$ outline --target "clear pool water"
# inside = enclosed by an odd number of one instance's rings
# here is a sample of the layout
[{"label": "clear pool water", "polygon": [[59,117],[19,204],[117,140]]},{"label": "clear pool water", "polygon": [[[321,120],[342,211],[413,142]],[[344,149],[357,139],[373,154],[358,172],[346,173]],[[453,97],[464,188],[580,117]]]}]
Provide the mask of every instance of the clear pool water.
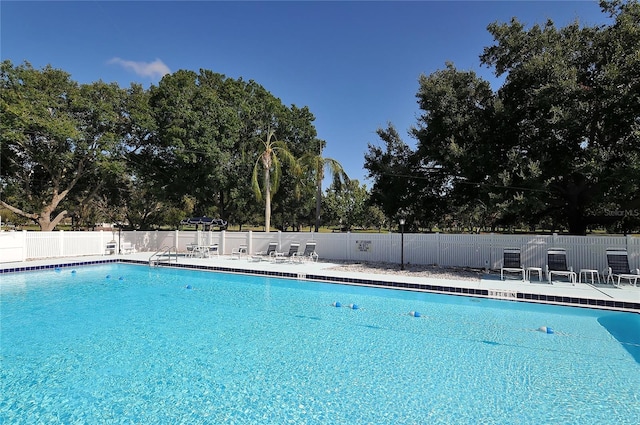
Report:
[{"label": "clear pool water", "polygon": [[[1,300],[1,352],[0,423],[93,424],[107,423],[280,424],[543,424],[636,424],[640,415],[640,315],[635,314],[509,302],[183,270],[154,269],[120,264],[78,268],[75,275],[68,269],[0,276]],[[554,335],[536,331],[542,325],[554,328]],[[411,317],[409,311],[419,311],[423,317]],[[330,306],[338,300],[342,308]],[[360,309],[346,307],[354,302]]]}]

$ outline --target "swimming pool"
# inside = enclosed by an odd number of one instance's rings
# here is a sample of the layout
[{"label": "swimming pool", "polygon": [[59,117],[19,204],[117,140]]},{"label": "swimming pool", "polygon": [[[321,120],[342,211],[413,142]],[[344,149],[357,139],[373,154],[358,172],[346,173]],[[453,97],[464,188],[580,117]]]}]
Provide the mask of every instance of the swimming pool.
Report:
[{"label": "swimming pool", "polygon": [[[564,423],[635,424],[640,413],[640,314],[541,305],[188,270],[159,269],[120,264],[51,271],[0,275],[1,352],[0,423],[238,423],[267,424],[400,423],[411,424],[466,423]],[[537,331],[542,325],[555,329],[553,335]],[[421,317],[410,316],[411,310],[421,312]]]}]

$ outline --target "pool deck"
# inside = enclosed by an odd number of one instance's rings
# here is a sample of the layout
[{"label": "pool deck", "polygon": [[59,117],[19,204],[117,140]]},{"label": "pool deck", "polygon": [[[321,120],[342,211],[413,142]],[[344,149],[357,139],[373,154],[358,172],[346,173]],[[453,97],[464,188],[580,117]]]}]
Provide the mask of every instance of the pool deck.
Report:
[{"label": "pool deck", "polygon": [[[171,263],[171,267],[193,268],[212,271],[238,273],[345,284],[381,287],[392,289],[410,290],[518,301],[614,310],[640,313],[640,285],[636,287],[626,284],[616,287],[610,284],[600,283],[578,283],[574,285],[565,281],[554,281],[551,286],[546,280],[539,282],[535,277],[531,282],[518,280],[511,278],[501,281],[498,273],[485,273],[480,280],[473,281],[412,276],[408,273],[399,275],[355,272],[334,268],[340,264],[322,261],[314,262],[287,262],[255,261],[250,257],[238,259],[230,256],[214,256],[210,258],[199,258],[179,257],[177,263]],[[142,252],[123,255],[114,255],[43,259],[24,262],[0,264],[0,274],[16,272],[69,267],[110,262],[148,264],[150,253]]]}]

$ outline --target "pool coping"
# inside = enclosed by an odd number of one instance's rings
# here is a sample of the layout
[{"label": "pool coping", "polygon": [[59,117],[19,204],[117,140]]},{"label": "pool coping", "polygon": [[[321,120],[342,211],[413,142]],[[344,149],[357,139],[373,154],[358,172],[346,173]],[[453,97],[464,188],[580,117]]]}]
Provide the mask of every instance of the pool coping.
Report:
[{"label": "pool coping", "polygon": [[[640,314],[640,288],[638,288],[638,301],[613,299],[557,294],[539,293],[540,289],[526,291],[519,287],[494,284],[493,288],[487,287],[470,287],[469,282],[440,279],[421,279],[421,281],[403,279],[399,276],[393,275],[393,280],[377,275],[350,272],[330,271],[315,268],[303,273],[279,269],[273,270],[263,267],[241,267],[241,263],[236,263],[239,267],[210,264],[188,263],[163,264],[162,267],[198,270],[217,272],[313,281],[334,284],[341,284],[452,295],[544,304],[628,312]],[[0,263],[0,275],[4,274],[116,263],[141,265],[148,266],[148,260],[117,256],[111,258],[77,259],[66,261],[58,259],[47,259],[35,262],[25,262],[15,266]],[[595,289],[605,295],[612,296],[591,285]],[[492,285],[491,281],[480,281],[486,284]]]}]

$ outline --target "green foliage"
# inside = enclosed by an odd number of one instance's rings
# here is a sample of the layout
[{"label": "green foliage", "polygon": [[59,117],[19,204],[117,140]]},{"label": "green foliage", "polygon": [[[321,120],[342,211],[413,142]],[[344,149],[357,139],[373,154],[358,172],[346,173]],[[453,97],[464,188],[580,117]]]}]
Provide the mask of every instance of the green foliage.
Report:
[{"label": "green foliage", "polygon": [[341,184],[349,182],[349,178],[341,165],[337,160],[330,158],[325,158],[320,154],[326,143],[318,139],[319,149],[320,153],[308,153],[302,156],[301,161],[305,169],[311,178],[315,181],[316,189],[315,200],[316,198],[315,213],[315,232],[319,230],[321,219],[322,189],[322,183],[325,177],[325,170],[329,171],[332,178],[333,184],[336,189],[340,189]]},{"label": "green foliage", "polygon": [[27,63],[17,66],[6,60],[1,66],[1,111],[0,128],[2,168],[1,172],[3,196],[0,203],[15,213],[36,222],[44,230],[51,230],[66,217],[67,211],[58,209],[71,190],[79,188],[88,179],[99,180],[99,176],[107,167],[108,158],[115,150],[120,123],[123,117],[119,108],[123,93],[116,85],[101,82],[85,85],[76,84],[66,72],[47,67],[41,70],[34,69]]},{"label": "green foliage", "polygon": [[[296,172],[293,159],[317,148],[316,131],[312,124],[314,118],[308,108],[288,107],[257,83],[231,79],[207,70],[196,72],[182,70],[164,77],[159,84],[147,90],[133,83],[127,90],[103,82],[81,85],[74,82],[66,72],[47,67],[39,71],[26,64],[17,67],[5,60],[2,64],[0,103],[2,115],[0,120],[2,205],[13,213],[37,222],[43,230],[52,229],[70,214],[76,227],[91,227],[94,221],[127,222],[130,228],[147,229],[159,225],[177,227],[180,215],[215,215],[242,223],[255,222],[260,205],[252,200],[252,171],[261,154],[270,151],[268,199],[273,199],[279,209],[286,204],[296,223],[298,214],[308,215],[308,201],[300,201],[302,193],[315,191],[312,181]],[[282,137],[261,151],[257,143],[269,131],[276,132]],[[284,160],[286,175],[280,175],[279,160]],[[273,197],[280,185],[282,198]]]},{"label": "green foliage", "polygon": [[355,227],[363,228],[367,228],[370,222],[367,213],[369,212],[368,205],[369,194],[365,185],[361,186],[358,180],[352,180],[340,185],[334,184],[328,189],[324,201],[326,211],[331,223],[340,225],[341,230],[350,230]]},{"label": "green foliage", "polygon": [[[258,156],[255,162],[252,175],[252,188],[258,200],[265,202],[265,231],[270,232],[271,214],[271,203],[273,196],[278,190],[281,178],[282,169],[281,162],[282,160],[292,169],[294,173],[299,173],[297,160],[289,150],[286,143],[280,140],[275,140],[275,131],[269,128],[262,137]],[[259,178],[259,171],[262,171],[262,178]]]},{"label": "green foliage", "polygon": [[[471,72],[458,71],[451,63],[445,69],[421,78],[417,97],[422,113],[412,134],[417,140],[417,150],[411,150],[401,141],[392,127],[378,132],[388,150],[370,146],[364,164],[375,181],[371,198],[390,218],[401,212],[409,221],[424,227],[430,223],[475,229],[518,226],[532,228],[544,224],[554,230],[567,229],[574,234],[584,234],[589,227],[611,225],[611,211],[635,211],[639,202],[640,117],[640,4],[636,1],[603,2],[600,6],[613,18],[610,25],[586,27],[576,22],[558,29],[552,21],[528,29],[515,18],[509,23],[492,23],[487,28],[494,38],[494,44],[484,49],[480,62],[494,68],[497,76],[505,76],[503,86],[494,94],[488,83]],[[624,225],[628,231],[635,221],[625,216]]]}]

